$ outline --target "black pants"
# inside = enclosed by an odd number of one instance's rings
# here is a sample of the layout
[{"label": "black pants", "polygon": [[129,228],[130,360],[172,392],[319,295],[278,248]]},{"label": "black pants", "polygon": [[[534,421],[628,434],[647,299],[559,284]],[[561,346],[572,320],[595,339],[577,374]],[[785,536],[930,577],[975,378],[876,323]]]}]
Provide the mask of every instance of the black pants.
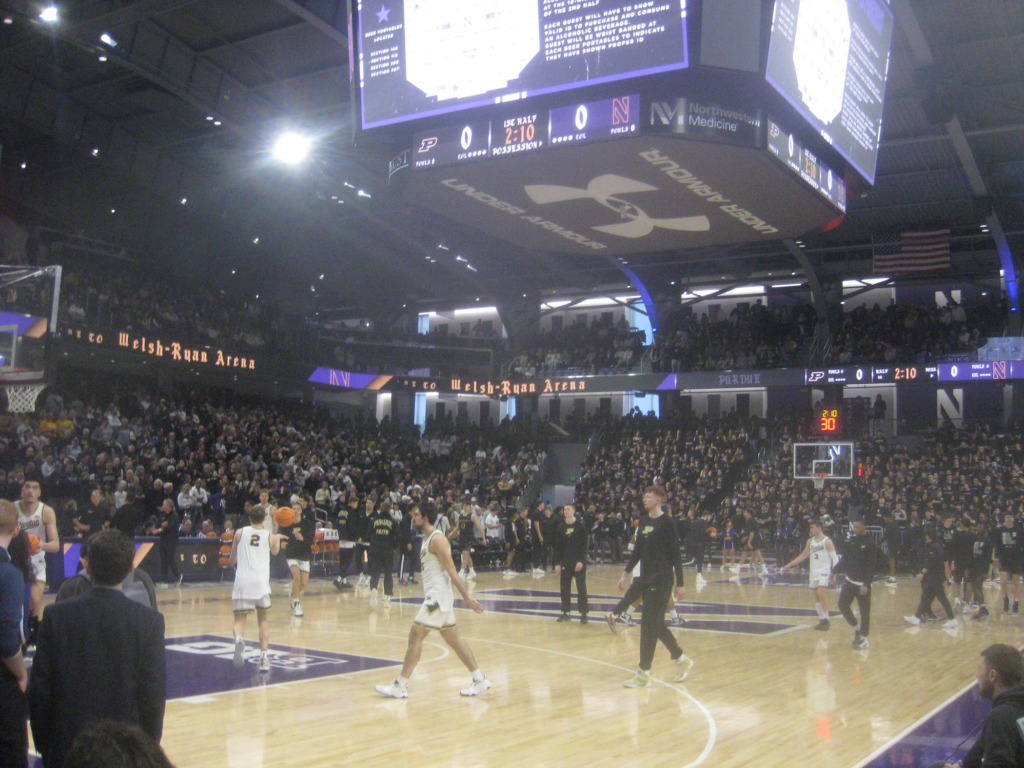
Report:
[{"label": "black pants", "polygon": [[586,616],[588,612],[588,597],[586,583],[586,565],[584,564],[580,571],[574,572],[574,565],[567,566],[563,565],[561,569],[560,582],[561,609],[563,614],[568,614],[571,610],[571,586],[574,578],[576,583],[578,609],[581,616]]},{"label": "black pants", "polygon": [[613,563],[621,562],[622,558],[622,543],[620,538],[616,536],[611,536],[608,541],[610,551],[611,561]]},{"label": "black pants", "polygon": [[342,548],[344,547],[338,549],[339,555],[339,578],[344,579],[347,575],[352,561],[353,555],[356,550],[354,547],[350,548]]},{"label": "black pants", "polygon": [[383,574],[385,595],[389,596],[393,595],[393,577],[392,573],[393,563],[393,550],[389,548],[380,548],[370,547],[368,556],[369,562],[369,572],[371,579],[370,589],[377,589],[380,577]]},{"label": "black pants", "polygon": [[27,756],[28,744],[26,724],[28,714],[26,696],[20,689],[15,678],[6,667],[0,670],[0,765],[18,768],[27,768]]},{"label": "black pants", "polygon": [[529,542],[522,542],[514,549],[513,567],[516,572],[523,572],[529,569],[532,552],[532,544]]},{"label": "black pants", "polygon": [[954,615],[943,585],[942,581],[932,581],[924,580],[921,584],[921,596],[916,615],[919,617],[930,613],[933,601],[937,599],[940,605],[946,613],[947,619],[952,620]]},{"label": "black pants", "polygon": [[356,571],[359,576],[370,574],[369,562],[368,557],[369,545],[365,543],[357,543],[355,548],[356,566]]},{"label": "black pants", "polygon": [[176,553],[178,542],[177,538],[165,538],[161,537],[159,541],[159,550],[161,561],[162,576],[167,580],[168,570],[176,582],[180,577],[178,566]]},{"label": "black pants", "polygon": [[640,656],[639,669],[650,671],[658,639],[667,647],[673,660],[679,659],[683,652],[671,631],[665,623],[664,614],[673,585],[671,581],[666,580],[660,582],[646,583],[642,586],[643,606],[640,625]]},{"label": "black pants", "polygon": [[419,542],[413,541],[410,548],[403,549],[401,558],[399,571],[400,577],[412,578],[418,565],[419,547]]},{"label": "black pants", "polygon": [[697,574],[702,573],[703,565],[706,558],[706,546],[702,543],[693,545],[693,554]]},{"label": "black pants", "polygon": [[614,615],[619,615],[625,612],[629,606],[640,599],[642,595],[642,591],[641,580],[638,578],[634,578],[622,597],[614,607],[612,611]]},{"label": "black pants", "polygon": [[839,609],[846,620],[852,626],[857,627],[858,623],[851,609],[852,602],[856,599],[860,614],[860,622],[859,633],[863,636],[868,636],[870,627],[871,585],[867,585],[867,593],[862,595],[860,591],[861,587],[846,581],[841,589],[838,604]]}]

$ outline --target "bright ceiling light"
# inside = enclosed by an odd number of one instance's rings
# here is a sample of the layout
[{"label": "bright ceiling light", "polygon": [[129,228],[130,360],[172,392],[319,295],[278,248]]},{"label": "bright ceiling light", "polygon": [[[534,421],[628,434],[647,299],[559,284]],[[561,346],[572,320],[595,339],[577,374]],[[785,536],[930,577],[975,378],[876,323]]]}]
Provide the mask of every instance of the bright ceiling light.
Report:
[{"label": "bright ceiling light", "polygon": [[59,11],[55,5],[49,5],[40,10],[39,18],[43,21],[49,23],[54,23],[58,21],[59,17]]},{"label": "bright ceiling light", "polygon": [[294,132],[286,132],[280,136],[274,146],[273,155],[280,162],[290,165],[296,165],[302,162],[307,156],[311,147],[311,139]]},{"label": "bright ceiling light", "polygon": [[100,41],[105,44],[111,47],[117,47],[117,41],[110,36],[109,33],[104,32],[100,37]]}]

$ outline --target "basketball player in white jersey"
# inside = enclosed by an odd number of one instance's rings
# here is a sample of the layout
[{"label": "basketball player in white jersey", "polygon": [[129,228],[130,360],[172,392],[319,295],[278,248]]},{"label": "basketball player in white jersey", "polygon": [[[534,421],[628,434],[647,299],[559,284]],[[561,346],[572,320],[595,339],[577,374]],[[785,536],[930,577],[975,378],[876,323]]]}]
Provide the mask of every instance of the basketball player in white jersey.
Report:
[{"label": "basketball player in white jersey", "polygon": [[233,661],[235,667],[242,667],[245,648],[243,636],[248,614],[256,610],[259,629],[260,653],[258,668],[260,673],[269,673],[270,667],[267,652],[269,645],[269,624],[267,615],[271,605],[270,588],[270,555],[279,553],[282,541],[288,536],[269,532],[263,525],[270,507],[259,503],[249,510],[250,525],[236,531],[232,544],[230,562],[236,569],[232,593],[235,646]]},{"label": "basketball player in white jersey", "polygon": [[40,551],[31,557],[35,573],[35,582],[31,585],[30,610],[33,624],[41,619],[41,600],[45,591],[47,578],[45,557],[46,553],[55,553],[61,551],[54,510],[40,501],[41,490],[39,482],[34,480],[26,480],[21,487],[21,499],[15,503],[18,513],[18,522],[22,530],[37,537],[40,542]]},{"label": "basketball player in white jersey", "polygon": [[471,686],[459,692],[464,696],[475,696],[489,689],[491,685],[478,666],[472,651],[457,631],[454,604],[453,584],[470,608],[477,613],[484,613],[484,607],[471,596],[456,570],[447,538],[434,525],[438,518],[437,508],[431,501],[412,507],[411,513],[412,521],[423,537],[421,548],[421,570],[425,600],[414,620],[400,677],[389,685],[376,685],[375,690],[386,697],[408,698],[408,683],[420,658],[424,639],[431,629],[438,629],[442,637],[472,674]]},{"label": "basketball player in white jersey", "polygon": [[809,587],[815,591],[815,606],[820,621],[813,629],[820,631],[826,631],[831,627],[828,619],[827,592],[828,586],[835,583],[835,577],[831,570],[839,560],[831,539],[824,535],[821,520],[815,519],[808,524],[811,536],[802,552],[782,569],[783,574],[794,566],[810,558]]}]

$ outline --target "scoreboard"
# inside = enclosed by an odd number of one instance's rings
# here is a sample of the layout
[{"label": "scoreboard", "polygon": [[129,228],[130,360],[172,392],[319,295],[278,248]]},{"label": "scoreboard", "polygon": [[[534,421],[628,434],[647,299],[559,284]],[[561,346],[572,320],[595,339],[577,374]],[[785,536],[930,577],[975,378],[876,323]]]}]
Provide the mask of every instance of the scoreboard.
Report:
[{"label": "scoreboard", "polygon": [[457,164],[483,158],[531,153],[569,144],[581,144],[637,134],[639,130],[640,98],[638,94],[629,94],[603,100],[577,103],[548,110],[504,110],[502,115],[493,119],[452,125],[436,130],[415,134],[410,164],[416,170]]}]

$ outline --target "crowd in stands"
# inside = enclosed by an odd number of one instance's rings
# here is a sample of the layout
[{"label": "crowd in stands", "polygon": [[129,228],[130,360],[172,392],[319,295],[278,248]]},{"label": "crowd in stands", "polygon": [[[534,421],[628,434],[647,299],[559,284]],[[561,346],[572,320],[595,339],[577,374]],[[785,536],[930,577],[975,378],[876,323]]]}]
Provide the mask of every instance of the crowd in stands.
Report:
[{"label": "crowd in stands", "polygon": [[[631,328],[624,317],[576,315],[575,319],[525,339],[516,339],[511,352],[504,352],[509,340],[500,338],[491,322],[461,323],[456,334],[439,322],[426,336],[398,328],[332,327],[281,311],[271,302],[233,296],[206,284],[182,286],[158,277],[132,261],[72,259],[65,268],[61,296],[62,321],[144,333],[159,333],[251,353],[270,346],[277,354],[305,360],[316,355],[316,338],[320,331],[347,344],[382,344],[414,347],[476,345],[499,352],[494,364],[503,366],[501,374],[519,377],[637,373],[646,357],[656,372],[767,369],[805,364],[819,318],[811,303],[766,307],[761,299],[735,305],[725,317],[684,307],[663,318],[652,345],[648,346],[644,332]],[[928,363],[946,355],[971,355],[992,335],[1001,335],[1006,315],[1006,299],[996,291],[972,303],[916,304],[862,305],[831,318],[832,338],[825,351],[827,364],[892,363]],[[35,314],[49,314],[46,290],[26,282],[0,291],[0,308]],[[362,349],[351,364],[360,370],[398,372],[392,354],[378,364]],[[328,351],[335,364],[348,359],[344,346]],[[459,374],[457,358],[444,362],[447,373]]]},{"label": "crowd in stands", "polygon": [[696,315],[677,312],[666,321],[656,337],[651,353],[654,370],[661,372],[720,370],[741,370],[783,367],[794,364],[803,340],[813,335],[817,318],[814,308],[808,304],[766,308],[759,298],[753,305],[735,307],[726,318],[714,320],[707,314]]},{"label": "crowd in stands", "polygon": [[[122,379],[118,382],[93,383],[82,391],[121,391],[102,400],[77,396],[72,392],[48,392],[35,415],[25,417],[0,416],[0,496],[16,500],[26,477],[41,481],[44,500],[55,507],[63,534],[72,535],[90,507],[103,506],[111,516],[124,507],[134,508],[135,533],[143,533],[165,499],[171,499],[188,534],[220,533],[228,519],[238,523],[247,503],[257,502],[261,491],[268,490],[274,502],[287,505],[295,495],[303,495],[329,519],[353,499],[392,500],[396,505],[430,497],[473,498],[481,505],[511,502],[544,463],[544,451],[507,430],[473,427],[462,429],[442,420],[422,437],[417,429],[361,417],[333,417],[324,410],[194,390],[171,396],[159,396],[141,381]],[[92,490],[99,490],[103,499],[91,499]]]},{"label": "crowd in stands", "polygon": [[645,334],[629,326],[624,316],[614,323],[610,317],[595,316],[589,323],[584,315],[578,315],[570,325],[540,333],[525,341],[524,348],[512,361],[509,368],[511,376],[527,378],[554,374],[571,375],[617,374],[632,372],[639,364],[645,348]]},{"label": "crowd in stands", "polygon": [[892,303],[883,309],[877,303],[869,309],[861,306],[841,316],[841,327],[836,329],[827,363],[838,364],[877,362],[904,363],[931,363],[944,356],[975,353],[989,335],[1000,335],[1006,316],[1006,307],[1002,299],[992,295],[985,300],[968,305],[952,302],[942,307]]}]

